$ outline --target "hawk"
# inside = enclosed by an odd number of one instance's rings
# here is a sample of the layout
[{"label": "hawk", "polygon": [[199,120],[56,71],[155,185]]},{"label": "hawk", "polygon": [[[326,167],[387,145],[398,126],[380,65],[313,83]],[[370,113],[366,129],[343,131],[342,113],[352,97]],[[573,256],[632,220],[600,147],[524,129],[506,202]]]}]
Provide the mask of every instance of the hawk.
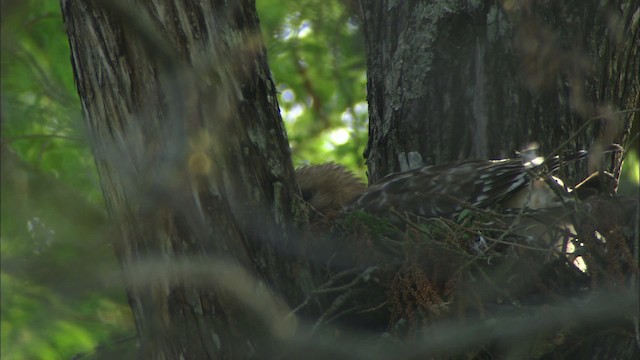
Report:
[{"label": "hawk", "polygon": [[467,205],[483,209],[496,207],[504,209],[541,209],[559,206],[562,202],[562,194],[568,194],[562,182],[549,174],[558,168],[562,161],[572,161],[587,157],[587,151],[579,151],[563,158],[555,157],[545,160],[532,152],[522,153],[519,157],[497,160],[471,160],[423,167],[403,172],[389,174],[376,183],[367,188],[345,167],[334,163],[302,167],[296,170],[297,180],[304,198],[310,205],[323,214],[347,211],[362,210],[375,215],[387,217],[390,213],[409,214],[427,218],[434,217],[450,217],[460,213]]},{"label": "hawk", "polygon": [[336,214],[340,212],[349,204],[365,193],[366,187],[352,172],[345,167],[341,165],[333,163],[327,163],[318,165],[304,166],[296,169],[296,179],[301,191],[304,200],[319,212],[325,215]]}]

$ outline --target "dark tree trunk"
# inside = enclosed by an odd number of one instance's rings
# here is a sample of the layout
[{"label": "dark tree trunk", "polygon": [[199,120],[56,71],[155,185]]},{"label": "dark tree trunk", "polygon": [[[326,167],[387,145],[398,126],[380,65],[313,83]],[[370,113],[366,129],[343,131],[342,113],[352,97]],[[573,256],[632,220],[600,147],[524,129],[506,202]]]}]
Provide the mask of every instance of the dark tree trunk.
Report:
[{"label": "dark tree trunk", "polygon": [[118,227],[113,236],[115,250],[125,270],[128,292],[140,339],[143,358],[214,358],[243,359],[264,350],[269,339],[263,334],[284,335],[292,332],[293,322],[288,322],[280,294],[288,304],[297,304],[303,300],[302,288],[308,288],[308,267],[299,260],[292,234],[294,220],[305,220],[296,193],[288,145],[266,59],[253,1],[93,1],[61,0],[61,6],[70,41],[75,76],[108,210]]},{"label": "dark tree trunk", "polygon": [[[624,144],[627,140],[632,118],[639,119],[639,113],[615,113],[640,106],[638,71],[640,64],[640,40],[638,34],[638,1],[618,0],[613,1],[513,2],[467,2],[447,1],[427,2],[414,0],[395,2],[362,2],[368,64],[368,97],[370,117],[370,135],[366,154],[372,182],[391,172],[462,159],[507,157],[532,142],[539,143],[542,155],[546,155],[561,145],[567,150],[588,148],[613,142]],[[618,173],[619,158],[608,165],[608,170]],[[577,130],[589,121],[585,129]]]},{"label": "dark tree trunk", "polygon": [[[370,183],[374,183],[388,173],[463,159],[505,157],[533,142],[539,143],[542,156],[558,150],[594,149],[612,143],[628,145],[631,122],[640,120],[640,67],[639,2],[626,0],[598,1],[532,1],[510,2],[426,1],[410,0],[406,1],[360,1],[365,34],[368,66],[369,140],[365,155],[368,162]],[[586,329],[577,337],[590,340],[580,345],[549,346],[544,358],[584,358],[598,353],[607,358],[631,358],[637,356],[638,344],[633,334],[637,315],[631,315],[623,322],[628,336],[606,335],[607,326]],[[618,176],[622,158],[618,156],[605,164],[605,169]],[[574,181],[587,175],[588,165],[581,164],[569,180]],[[637,293],[637,269],[629,271],[631,292]],[[510,337],[507,342],[511,347],[520,340]],[[538,356],[526,352],[522,357]]]}]

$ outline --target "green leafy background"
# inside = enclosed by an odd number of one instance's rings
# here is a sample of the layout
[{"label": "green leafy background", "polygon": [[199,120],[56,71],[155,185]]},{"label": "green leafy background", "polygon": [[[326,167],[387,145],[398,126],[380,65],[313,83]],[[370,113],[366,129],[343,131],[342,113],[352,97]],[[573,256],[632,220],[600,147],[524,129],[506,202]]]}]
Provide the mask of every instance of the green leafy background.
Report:
[{"label": "green leafy background", "polygon": [[[2,1],[1,107],[3,160],[0,250],[1,258],[1,359],[29,359],[90,358],[109,358],[109,349],[94,350],[99,346],[124,344],[130,348],[135,330],[106,226],[106,217],[98,179],[85,135],[80,106],[71,71],[69,47],[58,1]],[[258,0],[257,4],[271,69],[278,90],[282,116],[286,124],[295,165],[333,161],[344,164],[364,178],[365,164],[362,156],[367,134],[366,76],[363,34],[353,10],[344,6],[350,2],[330,0]],[[634,186],[640,182],[635,154],[627,162],[625,177]]]},{"label": "green leafy background", "polygon": [[[95,347],[122,343],[130,349],[135,329],[106,227],[104,204],[92,156],[87,144],[81,110],[71,68],[69,47],[58,2],[54,1],[3,2],[2,16],[1,101],[3,160],[2,166],[1,290],[1,359],[67,359],[79,354],[80,358],[110,358],[108,349],[95,351]],[[343,163],[364,177],[364,161],[362,155],[367,133],[366,78],[363,39],[358,23],[338,1],[315,0],[297,1],[258,0],[257,4],[273,77],[279,93],[279,99],[293,153],[294,165],[332,161]]]}]

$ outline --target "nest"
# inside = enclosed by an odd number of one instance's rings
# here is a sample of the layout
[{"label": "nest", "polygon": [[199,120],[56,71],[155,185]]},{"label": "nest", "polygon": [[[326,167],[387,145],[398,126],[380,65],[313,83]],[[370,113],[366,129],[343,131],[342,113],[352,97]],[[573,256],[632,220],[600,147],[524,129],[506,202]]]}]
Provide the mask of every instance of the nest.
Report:
[{"label": "nest", "polygon": [[509,214],[469,208],[453,219],[422,219],[396,213],[396,219],[380,219],[363,212],[356,212],[321,223],[313,232],[323,234],[309,245],[309,253],[321,266],[326,282],[317,289],[313,300],[320,310],[313,329],[333,329],[333,334],[364,333],[379,346],[400,347],[407,358],[499,358],[508,357],[543,358],[592,357],[596,350],[606,357],[615,354],[638,354],[637,304],[638,264],[638,206],[637,199],[595,198],[567,207],[560,212],[534,213],[520,212]]}]

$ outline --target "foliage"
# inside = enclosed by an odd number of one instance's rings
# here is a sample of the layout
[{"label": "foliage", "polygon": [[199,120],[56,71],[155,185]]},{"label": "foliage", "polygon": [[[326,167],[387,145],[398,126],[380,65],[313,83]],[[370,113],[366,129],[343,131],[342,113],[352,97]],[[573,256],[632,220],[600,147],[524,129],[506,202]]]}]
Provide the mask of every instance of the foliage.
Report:
[{"label": "foliage", "polygon": [[12,359],[29,358],[53,359],[89,349],[130,325],[125,326],[128,315],[121,292],[115,297],[107,291],[92,293],[82,291],[66,282],[83,278],[73,273],[90,264],[83,262],[96,257],[83,255],[81,243],[92,233],[77,231],[83,218],[73,218],[69,208],[75,204],[66,194],[61,202],[55,188],[47,187],[54,181],[74,190],[69,193],[92,203],[87,207],[102,214],[101,196],[91,154],[85,142],[80,120],[80,111],[70,66],[68,45],[57,3],[32,1],[19,4],[10,15],[3,12],[2,39],[2,259],[1,285],[2,289],[2,358]]},{"label": "foliage", "polygon": [[100,194],[91,156],[85,142],[80,120],[80,111],[70,66],[68,45],[57,3],[48,2],[46,6],[34,1],[24,5],[24,17],[12,20],[10,24],[4,24],[2,30],[2,113],[3,121],[2,126],[3,140],[27,162],[47,171],[52,175],[77,188],[95,203],[99,205]]},{"label": "foliage", "polygon": [[[633,151],[632,147],[625,158],[620,181],[620,187],[618,191],[621,194],[633,195],[638,196],[639,194],[638,186],[640,186],[640,159],[637,151]],[[637,149],[637,139],[635,143]]]},{"label": "foliage", "polygon": [[[2,195],[2,352],[2,358],[13,359],[31,358],[51,359],[89,352],[95,347],[135,333],[121,283],[111,280],[119,268],[108,242],[100,236],[104,231],[104,205],[96,171],[85,133],[71,68],[69,47],[58,3],[33,1],[3,3],[2,26]],[[364,168],[362,153],[366,137],[365,66],[363,39],[357,22],[338,1],[286,1],[261,0],[257,3],[272,72],[279,91],[279,100],[291,143],[295,165],[333,161],[340,162],[361,173]]]},{"label": "foliage", "polygon": [[364,164],[362,155],[366,138],[367,115],[364,40],[356,17],[338,1],[305,0],[284,2],[284,6],[277,6],[274,1],[261,0],[257,4],[269,57],[269,64],[278,90],[282,116],[285,122],[296,165],[334,161],[345,165],[359,173],[363,173]]}]

